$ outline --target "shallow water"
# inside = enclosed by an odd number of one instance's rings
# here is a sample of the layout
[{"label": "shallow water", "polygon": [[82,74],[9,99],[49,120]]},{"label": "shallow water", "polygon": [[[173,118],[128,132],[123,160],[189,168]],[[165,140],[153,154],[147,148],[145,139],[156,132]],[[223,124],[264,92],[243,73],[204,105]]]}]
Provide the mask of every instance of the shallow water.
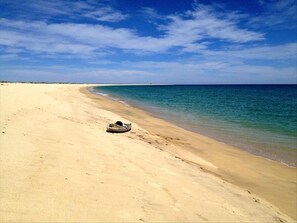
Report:
[{"label": "shallow water", "polygon": [[123,101],[146,110],[156,116],[170,121],[186,129],[206,135],[228,144],[238,147],[256,155],[258,155],[287,164],[292,166],[296,166],[297,149],[297,85],[167,85],[157,86],[147,85],[145,86],[114,86],[94,87],[93,92],[106,94],[115,99]]}]

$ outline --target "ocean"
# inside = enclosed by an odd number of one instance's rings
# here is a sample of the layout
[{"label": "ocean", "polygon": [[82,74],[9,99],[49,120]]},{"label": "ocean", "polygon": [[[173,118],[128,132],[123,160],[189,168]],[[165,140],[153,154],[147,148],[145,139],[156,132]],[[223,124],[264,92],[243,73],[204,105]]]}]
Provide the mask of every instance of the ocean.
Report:
[{"label": "ocean", "polygon": [[297,157],[297,85],[156,85],[126,86],[108,86],[94,87],[93,92],[108,96],[115,100],[123,102],[147,111],[154,116],[164,119],[186,129],[215,139],[221,142],[231,145],[249,152],[255,155],[261,156],[272,160],[296,167]]}]

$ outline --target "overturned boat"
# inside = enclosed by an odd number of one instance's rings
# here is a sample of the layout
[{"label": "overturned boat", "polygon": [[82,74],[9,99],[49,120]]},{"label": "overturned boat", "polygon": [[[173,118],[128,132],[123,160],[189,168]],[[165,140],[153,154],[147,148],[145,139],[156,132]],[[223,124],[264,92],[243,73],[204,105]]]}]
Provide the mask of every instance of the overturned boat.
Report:
[{"label": "overturned boat", "polygon": [[132,127],[132,126],[131,122],[130,124],[126,124],[120,121],[115,122],[117,123],[108,124],[110,125],[108,126],[106,131],[108,132],[115,133],[122,133],[130,131]]}]

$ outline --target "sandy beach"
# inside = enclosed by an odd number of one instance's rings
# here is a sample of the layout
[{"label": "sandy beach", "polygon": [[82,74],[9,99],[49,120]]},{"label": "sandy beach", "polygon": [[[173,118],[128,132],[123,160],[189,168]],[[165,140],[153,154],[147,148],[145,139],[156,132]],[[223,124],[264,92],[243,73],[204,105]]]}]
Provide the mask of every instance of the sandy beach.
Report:
[{"label": "sandy beach", "polygon": [[[142,110],[92,94],[88,90],[89,85],[67,84],[26,84],[2,83],[0,89],[0,222],[296,222],[296,184],[296,169],[252,155],[204,136],[187,131],[163,120],[151,116]],[[133,130],[124,134],[111,134],[106,132],[106,125],[117,120],[121,120],[133,124]]]}]

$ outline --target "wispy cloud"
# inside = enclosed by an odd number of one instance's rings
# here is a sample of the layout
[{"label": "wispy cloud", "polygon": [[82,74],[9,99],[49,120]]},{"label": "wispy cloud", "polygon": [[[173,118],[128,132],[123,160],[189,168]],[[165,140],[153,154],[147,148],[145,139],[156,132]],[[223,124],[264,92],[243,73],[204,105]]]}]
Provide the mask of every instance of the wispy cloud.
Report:
[{"label": "wispy cloud", "polygon": [[236,23],[239,22],[234,19],[231,19],[229,15],[220,16],[216,15],[216,13],[210,10],[206,7],[199,7],[192,11],[187,12],[186,19],[181,16],[172,16],[168,17],[173,21],[169,24],[160,26],[161,29],[166,31],[170,37],[179,38],[183,36],[184,40],[188,38],[188,43],[192,43],[195,41],[203,39],[211,39],[213,38],[233,42],[245,43],[246,42],[262,40],[264,39],[264,34],[262,33],[252,31],[245,29],[239,28]]},{"label": "wispy cloud", "polygon": [[[188,52],[192,50],[196,51],[205,48],[204,40],[211,41],[215,39],[231,42],[244,43],[264,39],[263,34],[239,28],[234,21],[229,18],[218,18],[215,13],[205,8],[197,8],[181,16],[173,15],[168,16],[169,23],[156,27],[164,33],[160,37],[148,36],[140,36],[133,30],[125,28],[113,28],[105,25],[97,24],[61,23],[55,23],[36,21],[19,21],[4,19],[0,19],[1,33],[1,40],[0,44],[17,48],[21,48],[38,52],[78,54],[87,55],[95,55],[97,51],[117,49],[123,50],[134,53],[145,52],[157,53],[167,51],[177,47]],[[125,18],[123,14],[112,13],[112,9],[107,7],[85,15],[104,21],[117,21]],[[77,8],[87,8],[87,5],[81,5]]]},{"label": "wispy cloud", "polygon": [[20,68],[16,67],[3,67],[0,74],[3,79],[10,81],[34,81],[67,82],[73,82],[94,83],[94,79],[99,83],[138,83],[142,82],[146,79],[148,79],[152,76],[151,72],[141,70],[133,69],[106,69],[102,68],[92,69],[62,67],[56,66],[52,66],[45,69],[38,67],[24,67]]},{"label": "wispy cloud", "polygon": [[125,15],[117,11],[116,11],[110,7],[102,7],[102,8],[85,13],[84,16],[87,17],[92,18],[99,21],[110,22],[118,22],[124,20],[129,16],[127,15]]},{"label": "wispy cloud", "polygon": [[[6,20],[0,20],[0,23],[5,26],[5,24],[9,26],[9,28],[0,30],[0,41],[2,46],[8,47],[12,49],[16,49],[25,51],[29,51],[37,53],[62,54],[70,54],[83,55],[87,55],[91,56],[95,48],[86,44],[74,42],[75,41],[68,40],[64,37],[55,33],[50,32],[45,25],[41,22],[30,23],[18,22],[13,22]],[[22,28],[16,28],[20,26]]]},{"label": "wispy cloud", "polygon": [[214,57],[212,58],[219,57],[221,61],[222,60],[236,60],[240,59],[257,60],[277,60],[278,62],[291,60],[296,61],[297,61],[296,49],[297,49],[297,43],[289,43],[287,44],[277,45],[271,46],[243,47],[238,48],[234,49],[214,50],[204,50],[202,54],[209,57]]},{"label": "wispy cloud", "polygon": [[252,26],[259,27],[264,26],[271,29],[276,29],[280,27],[288,29],[292,29],[296,28],[297,24],[297,4],[296,0],[288,0],[276,1],[266,0],[262,0],[258,2],[262,8],[263,12],[257,16],[254,16],[254,17],[250,19],[249,24],[254,25]]},{"label": "wispy cloud", "polygon": [[[88,81],[97,80],[101,82],[135,82],[160,82],[165,83],[169,80],[181,83],[185,81],[189,83],[210,83],[210,75],[213,83],[248,83],[248,77],[253,77],[253,83],[263,83],[268,80],[272,83],[282,82],[291,83],[296,83],[296,42],[270,45],[264,30],[258,31],[258,26],[270,24],[284,26],[289,24],[289,18],[297,18],[293,11],[296,7],[291,0],[285,0],[281,2],[269,2],[262,0],[263,14],[259,15],[248,20],[248,15],[237,11],[220,10],[216,7],[196,4],[188,11],[164,15],[152,8],[142,8],[136,12],[141,13],[154,32],[142,32],[133,26],[126,25],[134,18],[132,13],[128,11],[123,12],[97,1],[63,1],[51,0],[40,3],[32,0],[16,4],[3,0],[8,5],[15,8],[14,12],[19,12],[12,17],[1,10],[0,27],[0,61],[4,64],[14,61],[26,60],[37,62],[47,58],[64,68],[49,68],[41,65],[40,69],[30,68],[10,68],[2,66],[0,77],[31,79],[46,81],[42,77],[46,77],[53,81]],[[59,64],[59,60],[78,60],[85,66],[91,66],[91,69],[79,68],[71,69],[68,64]],[[277,13],[268,12],[278,12],[286,16],[277,19]],[[279,79],[279,73],[283,75],[283,79]],[[34,16],[30,15],[34,10]],[[74,76],[65,75],[70,73]]]},{"label": "wispy cloud", "polygon": [[296,83],[296,67],[274,67],[267,65],[252,65],[241,63],[235,63],[232,61],[209,60],[200,58],[198,59],[193,59],[186,61],[167,62],[145,61],[129,63],[129,67],[137,69],[144,69],[156,74],[154,77],[152,74],[152,82],[171,83],[177,82],[180,83],[191,83],[218,84],[251,83],[249,84],[262,83],[280,84],[283,83]]},{"label": "wispy cloud", "polygon": [[126,19],[128,16],[113,8],[104,4],[104,1],[99,2],[93,1],[69,1],[49,0],[41,2],[30,0],[26,1],[22,1],[18,3],[18,7],[15,6],[15,2],[3,0],[5,2],[6,6],[10,7],[17,12],[15,18],[25,18],[30,19],[31,17],[30,13],[34,10],[34,17],[38,19],[58,19],[62,21],[76,21],[85,18],[93,19],[97,21],[108,22],[119,22]]},{"label": "wispy cloud", "polygon": [[153,8],[148,7],[144,7],[140,9],[139,12],[143,17],[146,17],[144,18],[148,20],[146,21],[153,22],[157,20],[166,20],[166,17],[165,16],[160,14]]},{"label": "wispy cloud", "polygon": [[269,83],[273,84],[290,83],[296,83],[296,69],[291,67],[287,68],[279,68],[267,66],[252,66],[241,64],[236,65],[227,63],[223,63],[219,61],[215,62],[200,61],[182,62],[165,62],[147,61],[133,62],[126,61],[117,65],[117,68],[91,68],[49,67],[44,68],[16,67],[2,67],[0,76],[6,80],[15,81],[43,81],[66,82],[88,82],[93,83],[95,82],[102,83],[165,83],[169,84],[176,83],[222,84],[247,83],[253,84],[258,83]]}]

